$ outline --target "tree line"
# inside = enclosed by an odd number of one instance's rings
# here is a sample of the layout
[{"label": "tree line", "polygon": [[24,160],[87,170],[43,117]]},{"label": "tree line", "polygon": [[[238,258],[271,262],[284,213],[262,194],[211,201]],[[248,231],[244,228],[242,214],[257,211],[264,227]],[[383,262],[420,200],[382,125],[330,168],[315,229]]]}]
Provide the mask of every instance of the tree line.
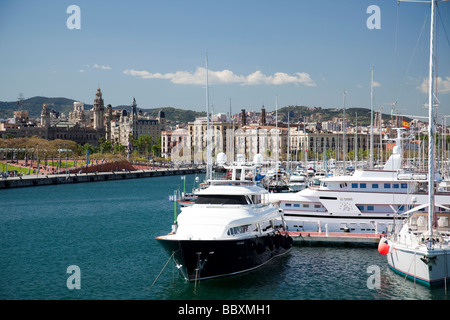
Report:
[{"label": "tree line", "polygon": [[[79,144],[71,140],[57,139],[53,140],[49,140],[36,137],[25,137],[19,138],[9,137],[5,139],[0,139],[0,149],[6,149],[10,152],[7,156],[8,160],[13,159],[17,160],[19,159],[30,158],[39,156],[40,159],[56,158],[60,157],[63,158],[67,157],[74,158],[85,158],[88,151],[90,159],[120,159],[129,158],[133,160],[145,160],[150,158],[160,161],[161,143],[161,138],[154,139],[148,135],[143,135],[136,139],[131,138],[130,141],[131,150],[121,144],[108,141],[101,137],[96,146],[88,143],[83,144]],[[6,159],[5,153],[2,159]]]}]

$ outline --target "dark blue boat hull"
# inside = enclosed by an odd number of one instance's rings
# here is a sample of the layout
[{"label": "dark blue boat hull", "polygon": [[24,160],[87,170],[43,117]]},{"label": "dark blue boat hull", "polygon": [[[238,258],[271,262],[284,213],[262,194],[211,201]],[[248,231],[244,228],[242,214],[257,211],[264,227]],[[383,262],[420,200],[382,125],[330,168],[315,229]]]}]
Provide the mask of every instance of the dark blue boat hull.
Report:
[{"label": "dark blue boat hull", "polygon": [[173,255],[178,268],[184,277],[190,281],[194,281],[236,274],[252,270],[261,266],[273,259],[288,252],[291,248],[293,242],[290,236],[278,234],[272,234],[259,237],[255,237],[243,239],[211,240],[170,240],[163,238],[156,238],[171,257]]}]

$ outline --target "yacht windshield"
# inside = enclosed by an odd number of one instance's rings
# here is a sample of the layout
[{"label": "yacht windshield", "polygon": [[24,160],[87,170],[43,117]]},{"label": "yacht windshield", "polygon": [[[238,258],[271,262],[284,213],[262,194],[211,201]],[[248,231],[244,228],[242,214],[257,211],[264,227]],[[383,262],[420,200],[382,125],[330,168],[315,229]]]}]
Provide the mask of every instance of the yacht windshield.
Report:
[{"label": "yacht windshield", "polygon": [[198,195],[198,197],[196,201],[196,204],[217,204],[238,205],[246,205],[248,204],[247,199],[245,195]]}]

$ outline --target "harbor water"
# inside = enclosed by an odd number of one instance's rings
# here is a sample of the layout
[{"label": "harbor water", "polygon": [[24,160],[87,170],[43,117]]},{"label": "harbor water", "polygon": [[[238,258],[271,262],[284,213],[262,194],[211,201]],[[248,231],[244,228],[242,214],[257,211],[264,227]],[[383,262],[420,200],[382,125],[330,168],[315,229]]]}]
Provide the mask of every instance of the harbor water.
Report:
[{"label": "harbor water", "polygon": [[[178,273],[172,262],[156,241],[154,237],[170,232],[174,217],[174,205],[168,198],[178,189],[183,189],[183,180],[178,176],[161,177],[23,188],[1,190],[0,239],[0,300],[69,300],[73,299],[124,300],[351,300],[443,300],[448,299],[443,287],[429,288],[405,279],[388,268],[386,257],[379,254],[376,248],[314,247],[295,245],[291,251],[280,259],[272,261],[258,269],[244,274],[218,279],[203,281],[197,284],[185,282]],[[185,188],[190,192],[196,175],[187,175]]]}]

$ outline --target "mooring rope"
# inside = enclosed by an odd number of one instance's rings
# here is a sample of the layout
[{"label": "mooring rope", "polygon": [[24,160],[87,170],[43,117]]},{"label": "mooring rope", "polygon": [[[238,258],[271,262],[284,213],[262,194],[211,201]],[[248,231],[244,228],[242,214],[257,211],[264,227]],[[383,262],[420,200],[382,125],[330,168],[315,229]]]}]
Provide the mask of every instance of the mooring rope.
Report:
[{"label": "mooring rope", "polygon": [[167,265],[173,257],[175,253],[175,251],[174,251],[166,263],[163,268],[160,272],[156,278],[153,282],[151,286],[150,287],[151,290],[153,286],[156,282],[166,267]]},{"label": "mooring rope", "polygon": [[[405,272],[405,278],[404,278],[401,286],[400,297],[402,296],[403,287],[405,283],[407,277],[413,263],[413,261],[415,265],[415,259],[417,251],[417,247],[414,251],[413,259],[412,260],[408,268],[408,270],[409,271]],[[416,275],[414,275],[414,286],[415,288]]]},{"label": "mooring rope", "polygon": [[196,293],[197,285],[198,272],[199,270],[197,267],[195,270],[195,276],[194,289],[194,293]]}]

